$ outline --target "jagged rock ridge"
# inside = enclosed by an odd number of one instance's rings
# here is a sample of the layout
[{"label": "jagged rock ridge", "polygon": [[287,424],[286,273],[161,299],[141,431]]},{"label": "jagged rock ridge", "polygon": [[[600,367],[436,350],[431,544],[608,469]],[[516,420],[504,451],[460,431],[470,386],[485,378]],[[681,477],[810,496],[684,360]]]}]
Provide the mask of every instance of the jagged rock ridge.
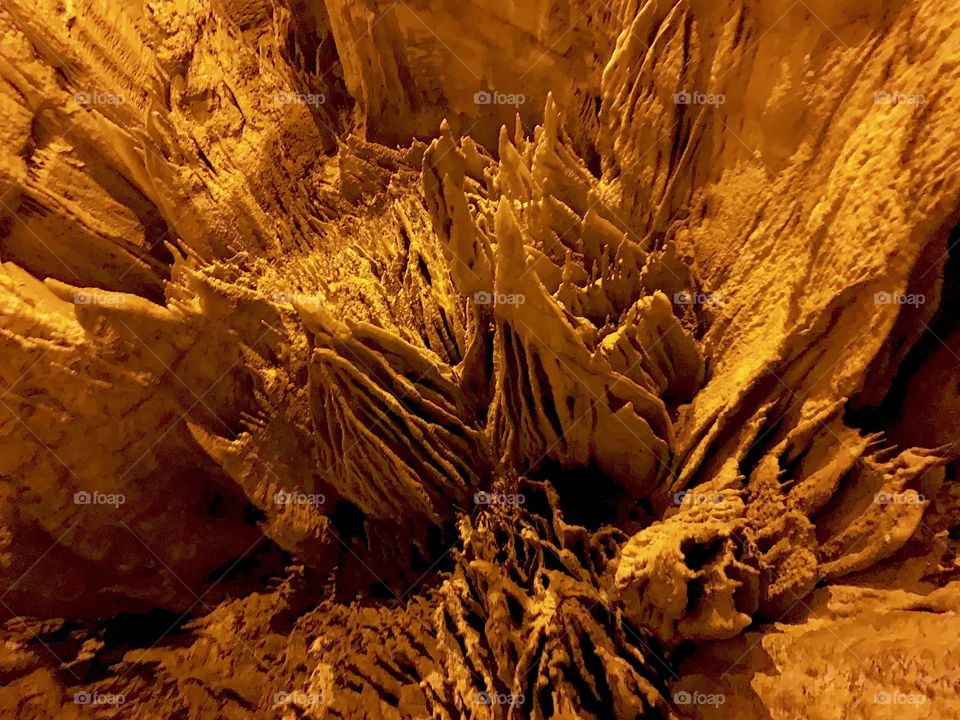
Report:
[{"label": "jagged rock ridge", "polygon": [[957,255],[960,26],[949,3],[656,2],[492,4],[364,3],[12,3],[0,10],[0,299],[3,321],[0,575],[5,624],[0,707],[10,717],[513,717],[957,717],[957,537]]}]

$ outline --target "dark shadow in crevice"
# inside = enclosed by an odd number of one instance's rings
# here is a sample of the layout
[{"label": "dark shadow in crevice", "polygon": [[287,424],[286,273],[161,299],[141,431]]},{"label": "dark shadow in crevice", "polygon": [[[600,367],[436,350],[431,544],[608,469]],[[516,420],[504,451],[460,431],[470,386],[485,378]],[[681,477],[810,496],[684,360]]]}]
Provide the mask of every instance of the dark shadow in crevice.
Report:
[{"label": "dark shadow in crevice", "polygon": [[[944,340],[960,328],[960,246],[960,225],[953,225],[946,237],[946,247],[949,254],[944,266],[940,304],[927,328],[901,363],[889,389],[880,404],[871,406],[863,402],[863,398],[858,396],[852,399],[845,414],[845,422],[866,432],[888,432],[903,419],[903,408],[910,382],[939,348]],[[934,260],[934,266],[919,268],[907,289],[906,296],[920,294],[936,280],[935,266],[942,257],[942,253],[938,253],[939,257]],[[905,340],[895,328],[889,342],[894,348]],[[911,308],[905,305],[900,313],[908,312]]]},{"label": "dark shadow in crevice", "polygon": [[625,509],[632,506],[631,500],[621,485],[610,478],[594,465],[578,469],[563,469],[558,462],[544,458],[528,475],[530,479],[548,481],[556,489],[563,518],[566,523],[581,526],[589,530],[597,530],[604,526],[618,524],[618,520],[625,514]]}]

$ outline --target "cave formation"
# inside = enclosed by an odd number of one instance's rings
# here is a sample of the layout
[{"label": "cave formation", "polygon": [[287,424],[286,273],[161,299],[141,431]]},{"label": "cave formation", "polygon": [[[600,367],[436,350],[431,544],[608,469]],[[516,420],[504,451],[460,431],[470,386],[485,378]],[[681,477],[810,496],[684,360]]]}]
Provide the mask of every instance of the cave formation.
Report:
[{"label": "cave formation", "polygon": [[438,0],[4,0],[0,23],[0,718],[45,719],[543,718],[960,719],[960,225],[960,7],[955,0],[519,0],[503,3]]}]

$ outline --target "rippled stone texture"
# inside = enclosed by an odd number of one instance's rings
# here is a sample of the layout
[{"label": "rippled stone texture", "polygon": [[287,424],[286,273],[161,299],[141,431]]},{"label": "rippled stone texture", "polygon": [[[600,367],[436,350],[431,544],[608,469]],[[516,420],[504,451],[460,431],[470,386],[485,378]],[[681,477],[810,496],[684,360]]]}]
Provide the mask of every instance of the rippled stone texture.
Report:
[{"label": "rippled stone texture", "polygon": [[683,1],[473,3],[316,0],[266,3],[85,0],[65,4],[11,0],[0,9],[0,602],[0,716],[31,718],[866,718],[960,718],[957,447],[960,170],[960,16],[949,2]]}]

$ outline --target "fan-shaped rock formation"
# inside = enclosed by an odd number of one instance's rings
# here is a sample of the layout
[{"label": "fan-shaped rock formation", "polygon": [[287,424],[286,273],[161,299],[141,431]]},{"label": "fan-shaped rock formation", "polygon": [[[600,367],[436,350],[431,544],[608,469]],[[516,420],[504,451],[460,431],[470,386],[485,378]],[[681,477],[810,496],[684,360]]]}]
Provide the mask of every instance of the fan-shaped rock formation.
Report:
[{"label": "fan-shaped rock formation", "polygon": [[0,716],[15,718],[444,718],[960,718],[958,420],[960,404],[960,165],[960,15],[950,2],[559,1],[506,4],[363,0],[254,3],[88,0],[67,3],[8,1],[0,10],[0,447]]}]

